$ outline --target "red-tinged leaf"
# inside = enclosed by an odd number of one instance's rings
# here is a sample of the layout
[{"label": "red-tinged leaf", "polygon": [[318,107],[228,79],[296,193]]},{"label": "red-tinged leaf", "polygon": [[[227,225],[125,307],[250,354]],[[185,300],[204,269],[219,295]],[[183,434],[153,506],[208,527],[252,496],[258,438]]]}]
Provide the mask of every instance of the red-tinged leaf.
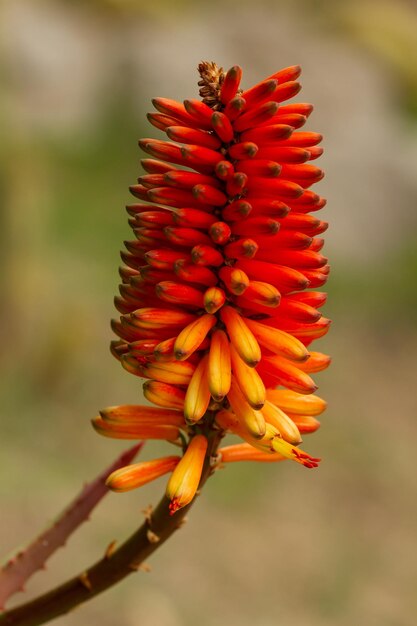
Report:
[{"label": "red-tinged leaf", "polygon": [[85,485],[81,491],[59,516],[55,518],[51,526],[50,526],[24,548],[20,548],[15,557],[11,557],[0,570],[0,603],[1,607],[14,594],[21,590],[26,581],[43,568],[46,562],[57,549],[63,546],[78,527],[89,518],[90,514],[108,492],[105,482],[108,476],[114,471],[130,463],[142,448],[143,443],[139,443],[123,453],[93,481]]}]

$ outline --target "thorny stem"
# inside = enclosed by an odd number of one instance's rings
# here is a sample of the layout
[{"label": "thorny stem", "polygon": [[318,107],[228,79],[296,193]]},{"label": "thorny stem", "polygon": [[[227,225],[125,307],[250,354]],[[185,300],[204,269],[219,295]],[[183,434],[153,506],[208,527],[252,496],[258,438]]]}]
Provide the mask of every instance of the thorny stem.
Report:
[{"label": "thorny stem", "polygon": [[105,483],[106,479],[113,471],[122,467],[131,462],[142,447],[144,443],[139,443],[124,452],[92,482],[85,485],[82,490],[77,496],[55,520],[37,537],[26,546],[18,551],[6,561],[0,570],[0,607],[2,608],[9,598],[18,591],[22,591],[27,580],[37,572],[45,567],[45,563],[56,550],[65,545],[67,540],[82,522],[86,521],[94,508],[109,491]]},{"label": "thorny stem", "polygon": [[[106,552],[102,558],[79,575],[34,600],[8,611],[0,615],[0,626],[37,626],[68,612],[75,607],[91,599],[115,584],[133,572],[143,568],[143,562],[181,526],[186,515],[194,501],[171,516],[169,512],[169,499],[164,496],[154,510],[146,515],[145,522],[116,550]],[[213,471],[211,460],[215,453],[223,435],[222,431],[210,430],[207,434],[209,443],[199,488],[201,488]]]}]

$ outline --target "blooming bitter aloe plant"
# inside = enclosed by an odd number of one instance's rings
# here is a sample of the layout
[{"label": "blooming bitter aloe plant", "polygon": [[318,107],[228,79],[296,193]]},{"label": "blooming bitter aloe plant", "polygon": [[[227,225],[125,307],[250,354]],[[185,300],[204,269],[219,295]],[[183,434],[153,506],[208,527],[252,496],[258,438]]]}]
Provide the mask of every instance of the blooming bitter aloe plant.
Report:
[{"label": "blooming bitter aloe plant", "polygon": [[143,386],[145,398],[159,407],[121,406],[105,409],[93,423],[98,432],[109,437],[133,439],[162,439],[183,444],[184,456],[169,456],[119,469],[108,478],[108,486],[116,491],[127,491],[172,471],[167,487],[171,514],[192,501],[198,488],[206,455],[216,452],[210,440],[231,431],[246,442],[218,449],[217,459],[225,463],[238,460],[277,461],[289,458],[307,467],[316,467],[319,460],[300,450],[301,434],[315,431],[320,424],[315,417],[325,409],[325,401],[313,394],[317,388],[310,375],[329,366],[328,356],[308,350],[311,342],[327,332],[329,321],[317,310],[325,301],[325,294],[313,290],[325,284],[329,269],[326,258],[320,253],[327,224],[309,213],[322,209],[326,202],[309,188],[323,177],[323,171],[309,162],[322,155],[320,133],[300,131],[313,107],[307,103],[280,104],[299,93],[299,65],[279,71],[246,91],[240,90],[241,69],[235,65],[226,74],[212,62],[199,65],[202,100],[184,100],[184,104],[160,97],[152,100],[157,112],[148,114],[149,121],[172,140],[141,139],[140,146],[150,157],[141,162],[146,173],[129,190],[141,202],[127,207],[135,237],[122,253],[120,296],[114,300],[121,317],[112,323],[119,340],[112,342],[112,352],[127,371],[147,379]]},{"label": "blooming bitter aloe plant", "polygon": [[[152,124],[166,133],[171,141],[141,139],[141,148],[152,157],[141,161],[146,172],[130,190],[141,202],[127,206],[136,239],[127,242],[120,271],[122,282],[115,304],[122,317],[112,323],[119,340],[112,342],[112,352],[127,371],[147,379],[143,386],[146,399],[158,407],[124,405],[105,409],[92,423],[101,435],[123,439],[162,439],[181,446],[183,453],[119,468],[137,452],[137,446],[116,461],[106,484],[115,491],[126,491],[171,472],[165,495],[156,509],[145,511],[145,523],[117,549],[113,541],[94,565],[43,596],[0,615],[0,625],[36,626],[62,614],[101,592],[144,565],[143,561],[179,527],[197,491],[218,464],[242,460],[273,461],[291,459],[307,467],[315,467],[320,461],[300,449],[301,434],[315,431],[320,426],[316,418],[325,408],[325,402],[314,394],[316,386],[309,375],[328,367],[329,357],[309,349],[311,342],[326,333],[330,322],[317,311],[325,301],[325,294],[315,290],[325,284],[329,270],[326,258],[320,254],[326,223],[309,214],[322,208],[326,202],[309,188],[324,176],[321,170],[308,162],[321,156],[321,135],[300,130],[313,108],[307,103],[280,104],[298,93],[300,68],[295,66],[279,71],[245,92],[240,89],[241,69],[235,65],[226,74],[212,62],[199,65],[202,100],[186,100],[183,104],[159,97],[153,101],[157,112],[147,116]],[[8,598],[76,527],[103,494],[100,476],[44,535],[4,564],[0,576],[5,586],[0,600]],[[222,437],[230,431],[245,442],[219,448]]]}]

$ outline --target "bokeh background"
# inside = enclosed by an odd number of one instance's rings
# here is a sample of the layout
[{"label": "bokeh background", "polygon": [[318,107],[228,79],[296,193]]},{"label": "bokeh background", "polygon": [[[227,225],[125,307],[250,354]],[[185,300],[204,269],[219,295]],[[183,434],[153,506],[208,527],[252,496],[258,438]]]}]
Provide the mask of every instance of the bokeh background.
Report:
[{"label": "bokeh background", "polygon": [[[4,554],[39,531],[88,480],[112,460],[125,444],[95,436],[88,421],[103,406],[140,401],[140,381],[124,372],[108,352],[120,246],[129,233],[123,206],[128,199],[127,188],[139,174],[138,137],[156,134],[145,119],[152,97],[197,97],[196,66],[201,59],[214,60],[225,67],[242,64],[246,88],[285,65],[302,64],[303,100],[316,104],[307,128],[324,133],[326,153],[320,162],[327,172],[319,191],[330,200],[322,216],[331,222],[325,249],[333,264],[326,312],[335,322],[319,348],[334,355],[333,367],[319,378],[320,394],[330,401],[319,432],[304,443],[307,451],[325,458],[319,470],[309,472],[295,464],[234,464],[211,478],[187,524],[151,561],[152,573],[136,573],[121,585],[57,622],[70,626],[218,626],[274,626],[290,622],[299,626],[413,626],[417,610],[416,475],[417,221],[417,4],[400,0],[200,1],[182,0],[2,0],[0,31],[0,261],[1,519],[0,548]],[[145,506],[160,499],[164,479],[135,493],[108,496],[92,518],[50,562],[47,573],[38,574],[13,604],[80,570],[99,556],[112,539],[122,539],[139,524]],[[150,459],[162,449],[151,443],[141,457]]]}]

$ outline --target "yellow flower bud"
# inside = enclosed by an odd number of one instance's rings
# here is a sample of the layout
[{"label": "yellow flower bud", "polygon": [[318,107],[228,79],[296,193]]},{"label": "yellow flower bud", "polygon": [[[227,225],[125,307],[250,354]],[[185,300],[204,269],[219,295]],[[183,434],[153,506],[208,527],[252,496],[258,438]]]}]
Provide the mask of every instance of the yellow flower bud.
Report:
[{"label": "yellow flower bud", "polygon": [[168,483],[166,490],[166,495],[171,501],[169,507],[171,516],[179,509],[189,504],[193,499],[198,488],[208,444],[206,437],[202,435],[196,435],[190,442],[184,455],[176,467]]}]

